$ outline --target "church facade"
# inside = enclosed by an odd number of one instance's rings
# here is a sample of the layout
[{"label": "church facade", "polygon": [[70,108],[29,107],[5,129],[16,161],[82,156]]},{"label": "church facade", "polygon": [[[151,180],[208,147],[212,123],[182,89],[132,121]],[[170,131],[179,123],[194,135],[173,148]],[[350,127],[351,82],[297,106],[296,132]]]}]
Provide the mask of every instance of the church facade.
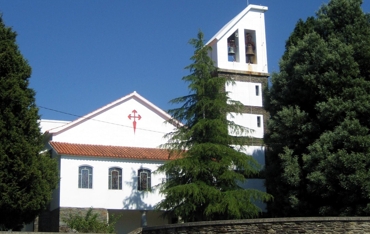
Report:
[{"label": "church facade", "polygon": [[[163,198],[155,188],[166,179],[166,175],[153,173],[158,166],[169,160],[167,151],[158,147],[167,141],[163,136],[176,128],[177,123],[167,123],[172,117],[137,93],[133,92],[93,112],[71,122],[48,120],[41,120],[40,125],[47,139],[46,147],[57,160],[60,174],[60,182],[58,187],[53,193],[53,198],[48,210],[39,217],[37,230],[42,231],[64,231],[66,227],[64,220],[69,214],[82,212],[87,210],[91,207],[98,213],[101,219],[109,219],[109,215],[116,214],[120,216],[116,228],[119,233],[127,233],[141,226],[150,226],[166,224],[172,221],[161,218],[161,212],[154,210],[154,206]],[[226,86],[225,90],[229,92],[231,99],[241,101],[244,105],[243,114],[234,116],[233,121],[250,129],[251,145],[246,147],[245,153],[254,156],[259,163],[263,165],[265,148],[262,141],[265,128],[266,114],[263,108],[263,90],[267,83],[268,74],[264,16],[267,7],[253,5],[249,5],[228,23],[207,43],[213,49],[210,55],[219,69],[219,75],[228,77],[234,81],[233,85]],[[250,179],[244,186],[265,190],[262,179]]]},{"label": "church facade", "polygon": [[[171,118],[168,114],[157,107],[137,93],[134,92],[72,122],[66,122],[42,120],[40,125],[51,129],[46,130],[45,135],[48,139],[47,147],[51,152],[53,157],[57,159],[60,173],[60,182],[58,188],[54,191],[47,222],[39,222],[39,231],[62,231],[66,228],[64,220],[71,213],[83,212],[91,207],[98,211],[101,219],[109,219],[109,214],[119,213],[121,217],[117,225],[118,232],[123,233],[144,225],[155,225],[168,223],[168,221],[161,218],[158,212],[153,211],[154,205],[162,199],[154,187],[166,179],[164,175],[153,173],[159,165],[163,164],[168,158],[168,152],[157,147],[167,141],[162,137],[167,133],[174,130],[175,126],[165,122]],[[152,192],[147,191],[154,188]]]}]

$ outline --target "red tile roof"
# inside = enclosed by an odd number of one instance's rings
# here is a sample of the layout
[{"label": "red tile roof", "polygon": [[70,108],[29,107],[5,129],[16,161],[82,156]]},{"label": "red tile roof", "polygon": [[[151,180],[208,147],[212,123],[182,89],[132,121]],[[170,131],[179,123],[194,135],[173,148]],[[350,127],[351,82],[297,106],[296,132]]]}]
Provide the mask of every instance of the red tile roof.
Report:
[{"label": "red tile roof", "polygon": [[148,148],[129,147],[117,146],[91,145],[85,144],[76,144],[59,142],[55,142],[51,141],[49,143],[54,150],[60,155],[82,156],[86,156],[108,158],[134,159],[143,160],[169,160],[169,153],[166,149]]}]

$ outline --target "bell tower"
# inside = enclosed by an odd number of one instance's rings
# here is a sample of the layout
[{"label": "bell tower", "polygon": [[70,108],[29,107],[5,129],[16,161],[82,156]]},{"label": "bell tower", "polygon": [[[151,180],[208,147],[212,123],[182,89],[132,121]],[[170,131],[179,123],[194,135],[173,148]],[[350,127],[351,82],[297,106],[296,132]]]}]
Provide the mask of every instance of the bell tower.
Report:
[{"label": "bell tower", "polygon": [[[252,130],[247,134],[251,139],[251,144],[246,149],[246,153],[253,156],[261,165],[265,165],[265,147],[263,143],[264,132],[266,129],[266,122],[267,114],[263,106],[263,90],[268,84],[268,72],[264,13],[269,9],[265,6],[249,5],[230,21],[214,36],[210,40],[207,44],[212,47],[210,55],[218,69],[218,76],[227,77],[234,81],[234,84],[226,85],[225,90],[229,93],[229,97],[233,100],[239,101],[245,106],[242,115],[235,115],[231,120],[238,124],[246,127]],[[265,191],[264,183],[263,179],[255,179],[248,180],[246,187],[259,189]]]}]

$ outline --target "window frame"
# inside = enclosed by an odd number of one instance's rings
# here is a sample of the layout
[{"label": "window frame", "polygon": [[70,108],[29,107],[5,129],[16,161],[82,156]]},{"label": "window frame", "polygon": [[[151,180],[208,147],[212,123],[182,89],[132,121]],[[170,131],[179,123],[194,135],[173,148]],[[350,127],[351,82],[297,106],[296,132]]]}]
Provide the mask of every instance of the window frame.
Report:
[{"label": "window frame", "polygon": [[[150,169],[142,168],[138,170],[138,182],[137,187],[139,191],[147,191],[151,190],[151,171]],[[142,174],[144,176],[145,173],[147,175],[146,180],[147,180],[145,184],[147,185],[145,186],[143,185],[142,180],[145,178],[142,178]]]},{"label": "window frame", "polygon": [[[88,165],[80,165],[78,171],[78,188],[87,189],[92,189],[93,187],[93,167]],[[87,178],[86,175],[83,175],[83,171],[87,171]],[[84,183],[83,180],[84,178],[87,179],[87,183],[86,180]]]},{"label": "window frame", "polygon": [[[227,51],[228,55],[227,60],[229,62],[240,62],[239,53],[239,44],[238,46],[239,42],[238,34],[239,36],[239,31],[238,29],[228,37],[226,41],[227,45]],[[233,51],[233,54],[230,54],[230,51]]]},{"label": "window frame", "polygon": [[[116,167],[110,167],[108,170],[108,189],[111,190],[122,190],[122,168]],[[113,173],[117,172],[118,176],[115,176],[116,178],[113,177]],[[114,184],[113,185],[113,180],[115,180]]]},{"label": "window frame", "polygon": [[252,56],[248,56],[246,53],[246,63],[253,64],[258,64],[257,55],[257,35],[256,30],[246,29],[244,29],[244,34],[245,50],[247,54],[248,49],[248,45],[251,45],[253,50],[254,55]]}]

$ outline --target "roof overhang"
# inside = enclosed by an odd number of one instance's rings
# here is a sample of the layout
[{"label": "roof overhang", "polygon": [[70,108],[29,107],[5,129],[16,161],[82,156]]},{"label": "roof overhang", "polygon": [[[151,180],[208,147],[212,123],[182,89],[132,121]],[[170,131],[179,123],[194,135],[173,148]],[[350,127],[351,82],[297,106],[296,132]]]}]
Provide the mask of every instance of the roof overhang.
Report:
[{"label": "roof overhang", "polygon": [[135,160],[153,160],[164,161],[176,158],[177,157],[170,157],[169,151],[165,149],[151,148],[130,147],[120,146],[93,145],[85,144],[78,144],[61,142],[57,142],[51,141],[49,143],[52,148],[58,155],[91,157],[102,158],[128,159]]}]

